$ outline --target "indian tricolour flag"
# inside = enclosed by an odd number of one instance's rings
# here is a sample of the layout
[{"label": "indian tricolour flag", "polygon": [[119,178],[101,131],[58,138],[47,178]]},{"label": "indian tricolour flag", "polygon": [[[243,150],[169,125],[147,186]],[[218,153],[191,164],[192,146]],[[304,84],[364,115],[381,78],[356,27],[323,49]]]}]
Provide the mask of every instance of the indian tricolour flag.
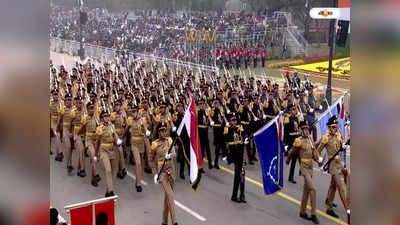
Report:
[{"label": "indian tricolour flag", "polygon": [[177,135],[180,136],[180,135],[184,126],[190,141],[190,180],[193,190],[196,190],[201,179],[201,175],[199,172],[199,168],[202,168],[202,157],[200,145],[199,141],[199,137],[197,125],[197,119],[195,103],[193,97],[190,104],[186,110],[184,117],[177,131]]}]

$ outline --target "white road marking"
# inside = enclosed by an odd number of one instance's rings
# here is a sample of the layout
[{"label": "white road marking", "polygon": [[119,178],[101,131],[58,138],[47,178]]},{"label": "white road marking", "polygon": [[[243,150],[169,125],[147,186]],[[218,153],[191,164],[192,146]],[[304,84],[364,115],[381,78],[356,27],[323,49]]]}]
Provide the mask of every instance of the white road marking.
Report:
[{"label": "white road marking", "polygon": [[190,214],[201,221],[204,221],[202,222],[206,221],[206,218],[205,218],[192,210],[185,206],[179,202],[175,200],[176,201],[174,201],[177,206]]},{"label": "white road marking", "polygon": [[[127,175],[133,179],[136,180],[136,177],[128,171],[127,170]],[[146,187],[148,185],[147,182],[146,182],[142,180],[141,179],[141,184],[145,185]]]}]

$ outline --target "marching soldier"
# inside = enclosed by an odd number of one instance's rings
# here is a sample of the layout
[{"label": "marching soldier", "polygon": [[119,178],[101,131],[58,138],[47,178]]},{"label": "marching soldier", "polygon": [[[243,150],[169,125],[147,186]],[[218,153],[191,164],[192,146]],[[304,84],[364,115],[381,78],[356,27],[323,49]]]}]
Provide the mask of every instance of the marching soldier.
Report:
[{"label": "marching soldier", "polygon": [[[115,131],[119,139],[124,140],[125,131],[126,123],[126,117],[125,113],[121,110],[122,102],[121,98],[115,101],[114,106],[114,112],[111,113],[110,120],[113,125],[114,125]],[[126,176],[127,172],[126,172],[124,156],[123,143],[122,146],[114,146],[119,154],[119,164],[118,162],[119,170],[116,176],[121,179],[122,179]]]},{"label": "marching soldier", "polygon": [[[309,129],[307,121],[301,121],[299,125],[301,129],[301,136],[295,139],[292,152],[291,152],[286,161],[286,164],[288,164],[294,155],[299,155],[301,160],[300,167],[301,174],[304,178],[304,182],[303,195],[301,203],[300,212],[300,217],[307,220],[312,220],[314,224],[319,224],[319,220],[316,216],[316,191],[314,186],[312,182],[313,168],[313,159],[318,162],[320,162],[319,154],[316,150],[309,134]],[[309,196],[311,200],[311,217],[307,216],[306,209]]]},{"label": "marching soldier", "polygon": [[53,89],[51,92],[52,98],[50,101],[50,129],[56,140],[56,153],[55,160],[61,162],[63,159],[63,153],[61,149],[61,140],[59,128],[58,124],[58,120],[60,112],[61,109],[62,111],[62,104],[60,99],[59,98],[59,93],[57,89]]},{"label": "marching soldier", "polygon": [[[189,164],[185,158],[189,156],[190,142],[187,132],[182,132],[179,138],[182,141],[178,142],[177,157],[177,159],[180,164],[179,175],[181,179],[185,179],[184,172],[184,168],[186,163],[189,170]],[[174,115],[174,121],[175,127],[179,127],[183,119],[185,113],[182,102],[178,102],[176,105],[177,111]]]},{"label": "marching soldier", "polygon": [[[290,109],[290,114],[285,117],[284,122],[285,127],[284,128],[288,135],[287,138],[286,144],[288,147],[288,151],[285,152],[286,157],[288,154],[287,152],[291,150],[295,139],[299,136],[299,131],[298,126],[301,120],[300,116],[298,115],[296,106],[292,104],[287,107]],[[293,177],[294,177],[294,173],[296,162],[297,160],[298,162],[298,155],[293,153],[292,158],[293,158],[290,167],[289,176],[288,181],[295,184],[296,182]]]},{"label": "marching soldier", "polygon": [[97,127],[96,132],[97,139],[96,148],[98,153],[99,151],[100,159],[103,164],[105,170],[106,180],[106,192],[105,197],[114,196],[112,179],[112,175],[114,171],[115,165],[114,166],[115,161],[114,144],[118,146],[122,144],[122,140],[118,138],[118,136],[115,130],[114,126],[110,121],[110,114],[105,109],[100,113],[100,117],[102,121],[101,125]]},{"label": "marching soldier", "polygon": [[61,110],[60,111],[59,124],[62,120],[62,135],[64,147],[64,149],[67,153],[67,167],[68,173],[71,173],[73,169],[72,164],[72,144],[71,146],[72,140],[71,142],[72,136],[72,129],[71,116],[73,108],[72,105],[72,96],[70,93],[66,93],[64,97],[65,99],[65,104]]},{"label": "marching soldier", "polygon": [[81,129],[86,131],[85,134],[85,143],[88,149],[89,156],[89,160],[92,171],[92,178],[91,183],[94,187],[98,187],[98,183],[101,179],[98,173],[97,172],[96,163],[98,156],[98,151],[97,153],[95,149],[96,139],[96,128],[100,125],[98,119],[95,114],[95,106],[93,102],[90,102],[86,104],[88,114],[83,117],[82,118],[81,125],[82,123],[82,127]]},{"label": "marching soldier", "polygon": [[214,168],[219,169],[219,157],[221,152],[222,152],[224,157],[225,147],[226,149],[225,144],[223,136],[223,126],[228,123],[224,114],[224,111],[220,103],[220,100],[216,98],[213,103],[213,108],[210,112],[211,122],[210,124],[213,128],[215,151]]},{"label": "marching soldier", "polygon": [[[155,184],[160,183],[163,189],[165,194],[164,203],[164,208],[163,212],[162,225],[168,225],[168,217],[170,216],[173,225],[179,225],[176,221],[176,217],[174,205],[174,194],[175,172],[175,166],[174,159],[176,156],[175,150],[173,146],[171,146],[173,143],[172,138],[167,136],[167,123],[162,122],[157,125],[157,129],[159,133],[159,138],[152,142],[150,153],[150,164],[154,178]],[[167,151],[171,148],[170,152]],[[164,162],[165,166],[162,166]]]},{"label": "marching soldier", "polygon": [[141,192],[142,188],[140,184],[142,179],[142,165],[144,165],[145,143],[145,138],[149,137],[151,133],[147,126],[146,121],[142,118],[138,112],[139,107],[135,105],[132,109],[132,116],[128,117],[127,128],[131,136],[131,150],[135,160],[136,170],[136,185],[135,185],[137,192]]},{"label": "marching soldier", "polygon": [[265,67],[265,62],[267,55],[267,51],[265,47],[263,47],[262,50],[261,54],[262,58],[261,57],[262,63],[262,67]]},{"label": "marching soldier", "polygon": [[[252,121],[256,121],[259,119],[255,117],[249,106],[249,98],[245,95],[243,98],[243,105],[240,106],[238,111],[238,115],[240,120],[240,124],[242,125],[243,129],[243,136],[248,139],[251,135],[251,129],[250,124]],[[245,146],[247,150],[248,157],[249,163],[250,165],[254,165],[255,157],[255,149],[252,149],[249,143],[245,143]]]},{"label": "marching soldier", "polygon": [[[199,136],[201,149],[203,158],[206,155],[208,161],[209,167],[209,169],[213,169],[211,155],[209,144],[208,132],[209,116],[206,112],[206,105],[204,100],[202,99],[198,100],[199,109],[197,113],[197,117]],[[202,169],[199,170],[203,171]]]},{"label": "marching soldier", "polygon": [[338,130],[337,121],[336,116],[332,116],[328,121],[329,132],[322,137],[320,144],[318,147],[318,152],[322,152],[325,147],[327,149],[328,157],[331,161],[328,166],[328,171],[331,175],[331,183],[328,192],[327,204],[328,206],[326,213],[331,216],[338,218],[338,216],[333,210],[333,203],[335,196],[337,188],[342,201],[346,210],[347,214],[350,214],[349,200],[347,194],[346,180],[348,182],[348,171],[344,168],[342,163],[340,159],[340,154],[337,154],[341,148],[347,148],[343,144],[342,136]]},{"label": "marching soldier", "polygon": [[[244,153],[243,138],[244,140],[243,131],[244,131],[242,126],[237,124],[237,119],[235,114],[232,114],[230,118],[230,126],[224,128],[224,134],[225,140],[227,144],[229,153],[228,154],[228,164],[233,163],[235,168],[234,171],[234,177],[233,190],[231,200],[238,203],[246,203],[244,191],[245,186],[244,179]],[[237,197],[238,193],[239,185],[240,187],[240,198]]]},{"label": "marching soldier", "polygon": [[[138,110],[141,117],[145,122],[149,130],[152,131],[154,126],[154,122],[152,118],[152,111],[150,107],[149,106],[148,99],[146,98],[144,98],[141,105],[142,108]],[[149,165],[149,159],[148,155],[150,150],[150,144],[149,140],[152,140],[153,136],[151,133],[148,140],[146,138],[145,142],[144,161],[144,172],[149,174],[152,173],[151,169]]]},{"label": "marching soldier", "polygon": [[278,115],[279,111],[279,107],[274,97],[274,94],[271,90],[268,94],[268,98],[263,104],[264,117],[263,117],[265,121],[264,123],[267,123]]},{"label": "marching soldier", "polygon": [[84,118],[84,113],[82,105],[82,99],[80,96],[76,96],[78,97],[75,97],[75,107],[71,114],[71,121],[73,128],[73,137],[75,149],[77,150],[78,155],[78,159],[77,176],[84,177],[86,176],[85,169],[85,163],[84,161],[85,157],[84,150],[85,148],[83,143],[84,139],[83,140],[84,137],[80,131],[81,131],[82,123],[81,124],[83,116]]}]

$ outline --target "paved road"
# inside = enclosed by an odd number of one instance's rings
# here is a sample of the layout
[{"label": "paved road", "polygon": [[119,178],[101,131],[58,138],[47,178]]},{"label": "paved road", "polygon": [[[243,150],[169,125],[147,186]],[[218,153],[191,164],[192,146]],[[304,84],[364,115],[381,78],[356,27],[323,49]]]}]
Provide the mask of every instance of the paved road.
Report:
[{"label": "paved road", "polygon": [[[313,224],[309,221],[304,221],[298,217],[299,209],[299,199],[301,199],[303,182],[301,177],[296,176],[297,184],[293,184],[286,182],[288,172],[286,166],[284,171],[285,181],[283,192],[268,198],[263,193],[261,173],[259,164],[246,167],[246,192],[247,204],[230,202],[233,181],[232,168],[222,161],[220,170],[209,170],[206,162],[205,167],[206,174],[202,178],[198,191],[194,193],[190,188],[187,173],[185,181],[178,178],[175,191],[177,218],[179,224],[201,225],[203,224],[218,225],[222,224],[241,225],[245,224],[252,225],[279,224],[285,225],[302,224]],[[144,189],[143,193],[137,193],[134,189],[134,179],[127,175],[124,180],[113,178],[115,192],[120,198],[116,205],[116,221],[118,225],[134,224],[147,225],[156,225],[161,223],[161,216],[163,205],[163,193],[160,186],[153,183],[151,174],[144,174],[144,180],[147,185],[143,185]],[[81,178],[76,176],[76,170],[72,176],[67,175],[65,163],[55,162],[52,155],[50,159],[51,177],[51,205],[59,209],[61,216],[67,220],[68,216],[62,208],[67,205],[104,197],[105,191],[105,181],[101,164],[98,164],[100,175],[103,179],[97,188],[90,186],[90,177]],[[319,171],[314,171],[314,184],[317,190],[317,208],[325,212],[324,202],[330,180],[330,176]],[[318,216],[322,224],[336,224],[341,222],[331,218],[322,212]],[[345,219],[345,212],[341,206],[336,210],[341,219]],[[134,166],[128,164],[128,171],[134,175]],[[341,203],[337,195],[335,203]],[[76,158],[74,157],[73,165],[76,165]]]}]

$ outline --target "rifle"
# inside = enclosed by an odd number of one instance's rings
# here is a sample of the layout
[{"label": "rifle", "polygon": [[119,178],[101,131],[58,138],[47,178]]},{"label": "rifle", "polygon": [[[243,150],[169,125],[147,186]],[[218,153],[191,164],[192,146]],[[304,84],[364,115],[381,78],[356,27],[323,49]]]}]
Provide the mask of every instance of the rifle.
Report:
[{"label": "rifle", "polygon": [[[330,164],[340,152],[345,151],[347,150],[345,149],[341,146],[339,150],[331,157],[323,167],[324,172],[325,171],[328,171],[329,170],[329,166]],[[345,144],[345,145],[349,145],[350,143],[350,138]]]}]

